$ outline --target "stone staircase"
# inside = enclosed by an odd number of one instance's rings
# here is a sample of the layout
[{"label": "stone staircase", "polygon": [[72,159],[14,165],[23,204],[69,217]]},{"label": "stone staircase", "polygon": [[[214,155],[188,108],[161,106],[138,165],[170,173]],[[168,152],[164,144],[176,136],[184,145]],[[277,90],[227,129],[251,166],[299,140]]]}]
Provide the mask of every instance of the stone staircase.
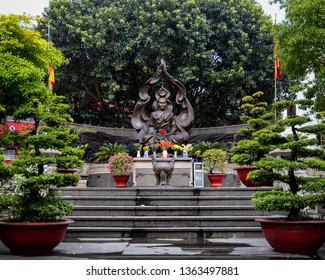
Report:
[{"label": "stone staircase", "polygon": [[263,237],[260,225],[253,219],[269,214],[256,211],[251,203],[251,198],[254,192],[268,190],[268,187],[250,188],[237,187],[205,188],[182,187],[174,188],[140,187],[133,187],[124,189],[96,187],[86,188],[63,188],[63,197],[74,204],[73,214],[69,217],[76,222],[69,226],[66,238],[145,238],[146,240],[163,238],[182,239],[229,238],[248,238]]}]

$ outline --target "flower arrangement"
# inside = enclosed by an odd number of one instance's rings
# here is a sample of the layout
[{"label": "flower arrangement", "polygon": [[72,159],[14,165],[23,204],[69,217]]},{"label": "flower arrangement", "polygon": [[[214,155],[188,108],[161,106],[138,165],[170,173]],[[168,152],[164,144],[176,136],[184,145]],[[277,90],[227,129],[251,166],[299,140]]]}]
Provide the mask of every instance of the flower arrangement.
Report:
[{"label": "flower arrangement", "polygon": [[145,151],[149,151],[150,150],[150,146],[147,145],[143,147],[144,152]]},{"label": "flower arrangement", "polygon": [[186,144],[188,145],[182,144],[182,146],[181,147],[183,152],[190,152],[193,148],[192,144]]},{"label": "flower arrangement", "polygon": [[125,152],[119,152],[121,153],[116,153],[112,156],[109,159],[108,165],[107,167],[111,172],[112,174],[117,175],[126,175],[132,170],[133,162],[133,158]]},{"label": "flower arrangement", "polygon": [[170,141],[166,139],[161,139],[163,140],[160,140],[158,144],[157,145],[157,146],[162,148],[162,150],[167,150],[172,147],[172,142],[170,142]]},{"label": "flower arrangement", "polygon": [[176,144],[174,144],[173,146],[172,144],[172,148],[174,151],[178,151],[182,150],[182,147],[180,145]]}]

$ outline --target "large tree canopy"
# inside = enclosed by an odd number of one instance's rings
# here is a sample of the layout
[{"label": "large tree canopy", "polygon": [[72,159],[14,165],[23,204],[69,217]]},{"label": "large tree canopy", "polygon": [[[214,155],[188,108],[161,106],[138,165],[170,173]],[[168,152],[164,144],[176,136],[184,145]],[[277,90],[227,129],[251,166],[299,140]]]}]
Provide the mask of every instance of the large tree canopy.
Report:
[{"label": "large tree canopy", "polygon": [[44,101],[48,93],[47,85],[44,81],[49,65],[57,66],[64,61],[62,53],[41,37],[40,33],[34,30],[34,18],[23,15],[0,15],[0,108],[0,112],[3,116],[8,115],[12,115],[17,108],[20,108],[34,97]]},{"label": "large tree canopy", "polygon": [[325,0],[275,0],[272,2],[278,2],[286,13],[286,20],[278,26],[279,54],[283,71],[292,79],[305,79],[308,74],[315,73],[315,78],[310,84],[308,88],[308,93],[309,97],[318,97],[317,101],[321,104],[317,110],[325,110],[325,102],[324,98],[325,88]]},{"label": "large tree canopy", "polygon": [[45,24],[39,28],[47,37],[47,22],[50,22],[52,42],[64,53],[70,63],[58,69],[56,91],[68,97],[72,106],[72,115],[77,122],[111,126],[129,126],[131,111],[138,98],[138,92],[141,85],[154,75],[162,57],[166,61],[168,72],[184,84],[188,92],[188,97],[195,109],[195,126],[214,126],[239,122],[241,97],[259,90],[264,91],[267,99],[271,102],[273,95],[273,56],[272,20],[264,15],[261,7],[252,0],[76,0],[52,0],[49,8],[44,12]]}]

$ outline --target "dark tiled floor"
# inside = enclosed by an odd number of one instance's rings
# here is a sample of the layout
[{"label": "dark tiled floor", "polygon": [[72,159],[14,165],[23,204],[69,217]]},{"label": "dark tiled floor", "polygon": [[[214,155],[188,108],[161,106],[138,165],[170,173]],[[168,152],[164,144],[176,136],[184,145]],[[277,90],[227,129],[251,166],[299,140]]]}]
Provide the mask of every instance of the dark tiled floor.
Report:
[{"label": "dark tiled floor", "polygon": [[84,260],[126,259],[157,259],[166,260],[175,259],[182,260],[189,259],[198,260],[202,259],[239,260],[280,260],[284,259],[289,260],[311,260],[309,259],[321,260],[325,260],[325,245],[318,251],[318,255],[312,256],[285,254],[275,252],[268,244],[264,238],[247,238],[215,239],[209,239],[199,242],[190,240],[172,239],[159,239],[148,242],[149,241],[138,239],[97,239],[85,238],[76,240],[67,240],[58,245],[51,254],[43,256],[24,256],[12,255],[8,249],[0,242],[0,259],[3,260]]}]

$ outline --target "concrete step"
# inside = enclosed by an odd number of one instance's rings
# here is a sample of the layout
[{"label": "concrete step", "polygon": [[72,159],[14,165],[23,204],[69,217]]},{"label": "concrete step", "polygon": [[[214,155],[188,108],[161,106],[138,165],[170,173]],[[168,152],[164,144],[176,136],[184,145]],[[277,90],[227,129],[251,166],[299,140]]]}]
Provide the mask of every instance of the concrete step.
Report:
[{"label": "concrete step", "polygon": [[69,226],[66,236],[66,238],[144,238],[148,241],[160,238],[179,239],[193,239],[220,238],[259,238],[263,237],[262,229],[259,226],[255,227],[77,227]]},{"label": "concrete step", "polygon": [[94,227],[172,227],[176,225],[179,227],[229,227],[235,224],[239,227],[255,227],[259,225],[259,223],[255,221],[255,218],[260,218],[260,216],[69,216],[76,222],[72,225],[75,227],[87,227],[85,226]]},{"label": "concrete step", "polygon": [[169,188],[147,187],[114,188],[108,187],[96,187],[86,188],[66,187],[61,189],[65,196],[136,196],[150,196],[154,195],[157,196],[161,195],[166,196],[191,196],[203,196],[220,195],[224,196],[229,195],[238,195],[249,196],[253,195],[256,191],[263,191],[270,190],[270,187],[252,187],[248,188],[244,187],[212,188],[201,188],[187,187]]},{"label": "concrete step", "polygon": [[138,206],[136,205],[145,206],[166,206],[171,205],[175,206],[180,205],[178,206],[217,205],[251,205],[251,196],[229,196],[231,195],[223,196],[219,195],[207,196],[185,196],[181,195],[177,196],[162,196],[164,195],[156,196],[137,196],[139,195],[133,196],[126,195],[120,196],[97,196],[94,195],[90,196],[64,196],[64,198],[70,201],[75,205],[112,206]]},{"label": "concrete step", "polygon": [[[86,206],[76,205],[72,213],[73,216],[83,216],[87,215],[94,216],[106,216],[104,215],[113,216],[244,216],[262,216],[263,212],[255,210],[253,206],[246,205],[246,206],[239,205],[239,206],[233,205],[235,206],[194,206],[148,206]],[[264,213],[264,215],[268,215],[269,213]]]},{"label": "concrete step", "polygon": [[269,190],[269,187],[249,188],[236,187],[220,188],[199,188],[188,187],[168,188],[146,187],[132,187],[123,189],[111,188],[63,188],[63,198],[70,201],[75,205],[70,218],[76,222],[68,227],[67,238],[144,238],[148,239],[167,238],[194,239],[207,238],[231,238],[238,237],[242,238],[263,237],[259,223],[255,222],[255,218],[275,213],[264,213],[256,210],[251,203],[251,198],[255,192]]}]

